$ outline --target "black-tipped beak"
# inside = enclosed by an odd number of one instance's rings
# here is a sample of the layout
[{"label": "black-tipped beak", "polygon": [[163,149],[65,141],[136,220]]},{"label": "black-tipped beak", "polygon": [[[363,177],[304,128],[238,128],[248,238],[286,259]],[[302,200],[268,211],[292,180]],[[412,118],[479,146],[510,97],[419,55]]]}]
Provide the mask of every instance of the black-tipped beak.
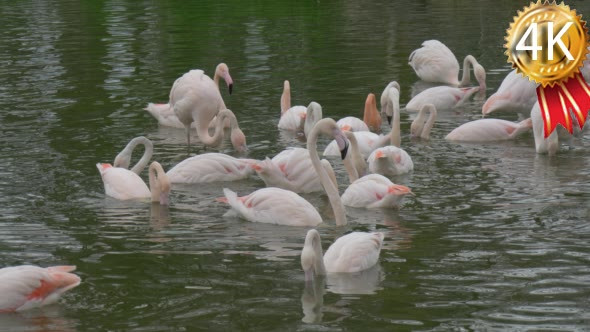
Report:
[{"label": "black-tipped beak", "polygon": [[230,96],[232,94],[233,86],[233,84],[229,84],[228,87]]},{"label": "black-tipped beak", "polygon": [[392,116],[386,116],[387,118],[388,124],[391,125],[392,120]]},{"label": "black-tipped beak", "polygon": [[341,156],[342,160],[344,160],[347,154],[348,148],[349,148],[349,144],[347,140],[344,147],[341,151]]}]

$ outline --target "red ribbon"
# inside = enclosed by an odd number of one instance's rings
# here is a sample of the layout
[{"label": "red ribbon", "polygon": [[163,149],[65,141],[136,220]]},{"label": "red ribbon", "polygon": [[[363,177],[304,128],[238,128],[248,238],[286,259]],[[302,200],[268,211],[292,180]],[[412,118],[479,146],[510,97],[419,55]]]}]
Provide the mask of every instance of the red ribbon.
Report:
[{"label": "red ribbon", "polygon": [[541,108],[541,112],[544,122],[544,130],[545,138],[549,136],[555,129],[559,123],[571,133],[573,133],[572,118],[569,111],[572,110],[582,130],[590,109],[590,87],[586,82],[581,74],[577,73],[574,77],[569,79],[565,82],[557,82],[553,87],[547,86],[548,87],[537,86],[537,92],[538,100]]}]

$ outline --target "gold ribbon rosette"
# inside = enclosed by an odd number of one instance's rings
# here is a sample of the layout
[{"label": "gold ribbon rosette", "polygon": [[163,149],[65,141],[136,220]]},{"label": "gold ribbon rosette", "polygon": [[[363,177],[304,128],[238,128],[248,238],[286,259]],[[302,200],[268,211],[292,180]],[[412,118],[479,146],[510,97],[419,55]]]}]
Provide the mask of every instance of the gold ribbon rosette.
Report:
[{"label": "gold ribbon rosette", "polygon": [[540,0],[519,11],[507,32],[506,45],[508,60],[519,73],[538,83],[537,94],[544,122],[544,132],[546,137],[554,131],[558,123],[562,125],[571,133],[573,129],[570,109],[574,114],[581,129],[584,124],[590,109],[590,88],[579,71],[587,55],[589,43],[588,32],[584,22],[576,12],[563,3],[559,4],[546,1],[542,4]]}]

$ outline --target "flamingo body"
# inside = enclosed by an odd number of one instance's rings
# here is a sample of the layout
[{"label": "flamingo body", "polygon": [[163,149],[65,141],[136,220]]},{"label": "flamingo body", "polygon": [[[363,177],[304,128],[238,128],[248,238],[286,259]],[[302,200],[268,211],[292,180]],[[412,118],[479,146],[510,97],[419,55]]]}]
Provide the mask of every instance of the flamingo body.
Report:
[{"label": "flamingo body", "polygon": [[420,79],[427,82],[440,83],[456,86],[459,85],[458,77],[460,68],[457,59],[451,50],[444,44],[437,40],[427,40],[422,43],[422,47],[413,51],[409,58],[409,63]]},{"label": "flamingo body", "polygon": [[307,109],[305,106],[293,106],[288,109],[282,114],[278,124],[278,128],[284,130],[296,131],[300,131],[303,129],[303,125],[305,120]]},{"label": "flamingo body", "polygon": [[537,100],[536,88],[536,84],[513,70],[503,80],[497,92],[490,96],[481,109],[484,116],[493,112],[502,111],[506,111],[523,113],[525,114],[529,112]]},{"label": "flamingo body", "polygon": [[482,142],[507,140],[516,138],[520,134],[532,128],[532,123],[530,118],[519,123],[498,119],[480,119],[466,123],[456,128],[447,135],[444,139],[454,141]]},{"label": "flamingo body", "polygon": [[116,199],[123,200],[146,198],[150,198],[150,190],[143,180],[135,173],[126,169],[118,167],[113,167],[109,164],[105,164],[97,163],[96,165],[101,175],[104,186],[105,194]]},{"label": "flamingo body", "polygon": [[218,87],[210,77],[205,74],[203,70],[191,70],[175,81],[170,93],[170,102],[180,122],[185,125],[190,124],[195,121],[199,124],[206,124],[206,129],[215,116],[220,109],[225,109],[225,105],[219,91]]},{"label": "flamingo body", "polygon": [[167,104],[148,103],[147,107],[144,110],[148,111],[158,122],[160,125],[169,127],[180,128],[184,128],[184,125],[179,121],[177,116],[170,104],[166,103]]},{"label": "flamingo body", "polygon": [[240,197],[234,192],[226,188],[224,190],[225,199],[232,209],[242,217],[252,222],[257,222],[284,225],[293,226],[316,226],[322,222],[322,218],[315,208],[306,200],[292,191],[272,187],[259,189],[248,195]]},{"label": "flamingo body", "polygon": [[399,207],[405,195],[410,193],[409,188],[395,184],[385,177],[379,174],[369,174],[353,182],[345,191],[341,197],[343,205],[361,208],[392,208]]},{"label": "flamingo body", "polygon": [[418,112],[425,104],[433,104],[438,111],[449,111],[462,104],[481,88],[477,87],[467,88],[457,88],[445,86],[439,86],[427,89],[423,91],[410,100],[410,101],[406,106],[406,110],[413,112]]},{"label": "flamingo body", "polygon": [[365,131],[369,131],[369,128],[366,123],[362,120],[356,117],[349,116],[341,119],[337,121],[337,124],[341,130],[346,131],[358,132]]},{"label": "flamingo body", "polygon": [[[185,127],[180,121],[177,116],[170,104],[166,104],[148,103],[147,107],[143,109],[147,111],[159,122],[157,123],[162,126],[177,128],[181,129]],[[214,117],[213,120],[209,123],[208,128],[214,128],[216,120]],[[227,118],[224,122],[224,128],[230,128],[230,122]],[[195,128],[197,127],[197,123],[193,121],[192,127]]]},{"label": "flamingo body", "polygon": [[232,181],[244,179],[254,172],[250,166],[256,161],[249,159],[241,159],[220,153],[207,153],[188,158],[182,161],[171,169],[166,173],[171,183],[185,183],[189,184],[215,182],[216,181]]},{"label": "flamingo body", "polygon": [[121,200],[151,198],[151,202],[158,202],[162,205],[169,205],[170,182],[162,167],[158,162],[155,161],[150,164],[149,171],[149,181],[151,189],[147,186],[139,176],[135,172],[119,167],[114,167],[109,164],[96,164],[103,181],[106,195]]},{"label": "flamingo body", "polygon": [[371,173],[375,173],[387,176],[392,176],[404,174],[411,172],[414,167],[413,162],[409,154],[403,149],[393,146],[387,146],[376,149],[372,152],[367,161],[369,166],[369,170]]},{"label": "flamingo body", "polygon": [[378,261],[384,237],[383,233],[352,232],[337,239],[328,249],[325,253],[323,258],[326,271],[330,273],[352,273],[365,270],[375,265]]},{"label": "flamingo body", "polygon": [[0,313],[5,312],[9,312],[20,311],[42,306],[56,302],[62,294],[80,284],[80,278],[71,272],[75,270],[75,266],[56,266],[44,268],[28,265],[21,265],[23,266],[8,267],[0,269],[0,307]]},{"label": "flamingo body", "polygon": [[290,148],[283,151],[274,157],[260,162],[255,167],[258,174],[263,180],[268,187],[277,187],[297,192],[308,193],[323,190],[319,177],[312,164],[308,150],[303,148]]},{"label": "flamingo body", "polygon": [[[360,152],[363,157],[366,158],[370,155],[373,150],[386,144],[388,141],[387,137],[380,135],[367,131],[362,131],[353,133],[357,141]],[[323,153],[324,156],[340,156],[340,151],[336,142],[337,141],[333,141],[328,144]]]}]

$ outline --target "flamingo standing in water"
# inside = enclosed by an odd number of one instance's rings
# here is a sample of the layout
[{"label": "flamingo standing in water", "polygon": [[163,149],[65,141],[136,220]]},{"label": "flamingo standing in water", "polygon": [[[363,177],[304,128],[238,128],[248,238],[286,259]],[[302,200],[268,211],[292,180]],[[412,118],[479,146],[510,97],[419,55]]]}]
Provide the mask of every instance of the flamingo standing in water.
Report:
[{"label": "flamingo standing in water", "polygon": [[[185,126],[178,118],[173,108],[169,103],[165,104],[148,103],[147,107],[143,109],[148,111],[153,117],[157,119],[160,125],[177,128],[185,128]],[[228,86],[230,95],[232,93],[233,81],[229,73],[229,69],[224,63],[220,63],[216,68],[213,80],[219,92],[219,81],[222,77],[226,82]],[[180,78],[174,82],[171,92],[175,89],[175,85],[180,82]],[[229,122],[227,119],[224,124],[224,128],[229,128]],[[215,122],[214,120],[209,124],[210,128],[215,126]],[[196,123],[194,125],[196,129]]]},{"label": "flamingo standing in water", "polygon": [[76,268],[75,266],[56,266],[44,268],[30,265],[20,265],[22,266],[7,267],[0,269],[0,307],[0,313],[21,311],[38,307],[56,302],[60,297],[64,293],[80,284],[80,279],[77,275],[72,273]]},{"label": "flamingo standing in water", "polygon": [[375,265],[378,261],[384,238],[384,234],[379,232],[372,233],[362,232],[353,232],[345,235],[337,239],[328,249],[324,255],[322,250],[321,239],[318,231],[314,229],[308,231],[305,240],[301,255],[301,264],[305,274],[305,280],[309,282],[313,280],[317,275],[326,275],[326,273],[350,273],[359,272],[370,268]]},{"label": "flamingo standing in water", "polygon": [[[250,221],[295,226],[315,226],[322,222],[322,218],[314,207],[307,201],[292,191],[276,188],[262,188],[246,196],[238,197],[234,191],[224,189],[225,197],[218,200],[227,203],[242,217]],[[334,212],[337,225],[343,225],[347,223],[343,205],[339,195],[332,168],[323,167],[317,152],[317,139],[320,133],[331,136],[337,141],[340,148],[342,160],[346,157],[348,149],[348,142],[333,119],[327,118],[318,121],[311,131],[307,141],[307,146],[313,167],[318,174],[323,187],[327,194]]]},{"label": "flamingo standing in water", "polygon": [[[246,150],[245,137],[239,126],[234,113],[227,109],[218,88],[218,82],[214,81],[201,70],[191,70],[175,81],[170,92],[170,98],[168,106],[173,109],[178,119],[185,127],[187,134],[187,143],[190,148],[190,130],[192,122],[196,122],[197,133],[199,138],[204,145],[214,147],[219,145],[223,137],[223,129],[226,118],[230,120],[232,143],[237,152]],[[221,73],[215,77],[223,77],[231,91],[233,84],[227,65],[220,63],[216,69],[216,73]],[[210,135],[208,129],[214,118],[216,118],[214,136]]]},{"label": "flamingo standing in water", "polygon": [[486,90],[485,75],[485,70],[472,55],[468,55],[464,58],[463,67],[463,73],[461,81],[458,80],[459,72],[459,64],[454,54],[448,47],[438,40],[427,40],[422,43],[422,47],[413,51],[409,58],[409,64],[414,70],[420,79],[427,82],[441,83],[456,87],[463,87],[470,84],[470,67],[473,66],[474,70],[474,74],[482,91]]}]

